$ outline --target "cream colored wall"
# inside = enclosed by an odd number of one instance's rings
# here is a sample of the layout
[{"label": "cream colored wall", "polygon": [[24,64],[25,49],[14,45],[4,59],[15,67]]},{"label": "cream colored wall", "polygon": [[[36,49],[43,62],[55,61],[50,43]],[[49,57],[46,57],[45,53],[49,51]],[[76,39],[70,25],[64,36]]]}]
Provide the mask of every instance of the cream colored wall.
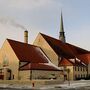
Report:
[{"label": "cream colored wall", "polygon": [[41,35],[40,33],[39,33],[33,44],[37,46],[41,47],[44,52],[48,57],[51,61],[51,62],[57,66],[58,66],[58,56],[57,55],[49,45],[46,41]]},{"label": "cream colored wall", "polygon": [[[1,64],[1,68],[3,65],[3,61],[5,58],[6,57],[9,63],[8,64],[10,65],[6,66],[6,67],[10,69],[11,69],[12,73],[12,75],[14,75],[14,78],[16,81],[18,78],[18,73],[19,61],[17,57],[13,51],[13,50],[7,40],[5,40],[5,41],[2,47],[1,46],[0,55],[0,61],[2,65]],[[12,77],[13,77],[13,76],[12,76]]]},{"label": "cream colored wall", "polygon": [[68,78],[68,74],[69,76],[69,80],[73,80],[73,66],[66,66],[66,70],[68,69],[71,71],[69,73],[66,71],[67,75],[67,80]]},{"label": "cream colored wall", "polygon": [[30,70],[26,70],[22,71],[19,71],[19,79],[22,80],[30,80]]},{"label": "cream colored wall", "polygon": [[[53,74],[54,74],[57,80],[58,79],[62,81],[64,80],[64,78],[60,71],[51,71],[37,70],[32,70],[32,79],[45,79],[43,78],[49,79],[52,73]],[[23,70],[25,71],[20,71],[19,73],[21,80],[30,80],[30,73],[31,75],[30,70]]]},{"label": "cream colored wall", "polygon": [[50,74],[54,74],[57,79],[59,79],[60,75],[60,71],[50,71],[38,70],[34,70],[32,71],[33,77],[33,78],[37,78],[42,77],[48,78],[52,75]]}]

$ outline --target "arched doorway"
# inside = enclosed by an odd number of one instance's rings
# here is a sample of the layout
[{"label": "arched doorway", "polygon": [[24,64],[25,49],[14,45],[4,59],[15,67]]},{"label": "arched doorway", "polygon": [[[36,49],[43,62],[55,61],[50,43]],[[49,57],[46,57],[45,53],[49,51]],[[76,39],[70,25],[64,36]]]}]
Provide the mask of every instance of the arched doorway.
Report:
[{"label": "arched doorway", "polygon": [[11,80],[12,78],[12,73],[10,69],[7,69],[7,80]]}]

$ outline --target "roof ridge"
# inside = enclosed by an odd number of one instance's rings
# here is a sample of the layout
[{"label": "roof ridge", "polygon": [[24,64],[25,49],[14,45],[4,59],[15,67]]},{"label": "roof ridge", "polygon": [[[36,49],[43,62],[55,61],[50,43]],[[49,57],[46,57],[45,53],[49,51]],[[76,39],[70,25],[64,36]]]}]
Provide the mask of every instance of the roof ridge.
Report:
[{"label": "roof ridge", "polygon": [[[23,44],[30,45],[31,46],[41,48],[37,46],[32,44],[29,44],[22,42],[16,40],[8,39],[8,38],[5,40],[10,41],[11,41]],[[9,41],[9,43],[10,43],[10,42]]]},{"label": "roof ridge", "polygon": [[51,38],[59,41],[63,43],[62,41],[58,39],[45,34],[41,33],[40,34]]},{"label": "roof ridge", "polygon": [[70,45],[76,48],[81,49],[85,51],[90,52],[90,51],[87,50],[77,46],[69,43],[63,43],[62,41],[58,39],[45,34],[41,33],[39,34],[46,36],[47,36],[51,38],[61,42],[65,45],[66,44],[66,45]]},{"label": "roof ridge", "polygon": [[86,51],[90,53],[90,51],[87,50],[77,46],[69,43],[66,43],[66,44],[76,48],[79,49]]}]

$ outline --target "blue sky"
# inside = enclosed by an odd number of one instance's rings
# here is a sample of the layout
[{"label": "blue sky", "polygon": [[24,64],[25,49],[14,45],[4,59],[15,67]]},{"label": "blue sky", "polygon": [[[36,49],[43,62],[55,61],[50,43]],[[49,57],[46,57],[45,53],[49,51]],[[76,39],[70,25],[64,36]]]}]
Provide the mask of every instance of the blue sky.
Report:
[{"label": "blue sky", "polygon": [[[24,35],[23,36],[24,29],[22,29],[21,25],[26,28],[29,32],[29,43],[32,43],[40,31],[41,32],[51,36],[57,38],[59,37],[60,23],[60,21],[61,9],[63,13],[64,27],[66,38],[66,40],[67,42],[83,48],[90,50],[90,44],[89,40],[90,36],[90,0],[0,0],[0,45],[1,47],[6,38],[14,39],[15,40],[22,41],[23,43],[23,39]],[[14,22],[13,24],[11,23]]]}]

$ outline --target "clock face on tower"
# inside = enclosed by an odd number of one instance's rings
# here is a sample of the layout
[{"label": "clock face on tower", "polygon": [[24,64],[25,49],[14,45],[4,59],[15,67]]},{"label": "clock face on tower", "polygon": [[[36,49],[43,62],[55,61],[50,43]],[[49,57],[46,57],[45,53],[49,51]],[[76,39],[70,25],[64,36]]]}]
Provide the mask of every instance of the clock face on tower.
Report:
[{"label": "clock face on tower", "polygon": [[9,65],[9,60],[7,56],[5,54],[3,57],[3,67],[5,67]]}]

